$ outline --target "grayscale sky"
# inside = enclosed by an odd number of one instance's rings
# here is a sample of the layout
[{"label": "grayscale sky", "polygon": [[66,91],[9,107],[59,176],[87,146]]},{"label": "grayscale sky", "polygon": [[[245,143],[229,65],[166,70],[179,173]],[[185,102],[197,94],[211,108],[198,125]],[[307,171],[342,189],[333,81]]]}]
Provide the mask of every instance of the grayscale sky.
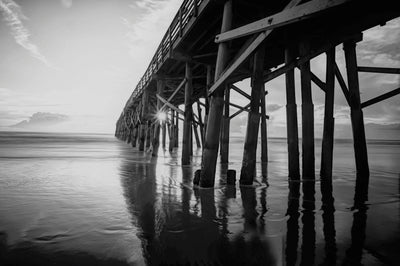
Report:
[{"label": "grayscale sky", "polygon": [[[4,130],[24,120],[32,124],[38,121],[47,120],[46,130],[76,132],[113,132],[116,121],[125,103],[147,66],[158,44],[181,3],[180,0],[29,0],[22,1],[11,0],[0,0],[0,130]],[[365,32],[364,39],[357,47],[359,65],[390,67],[400,67],[400,18]],[[400,138],[400,95],[379,104],[369,107],[364,110],[368,138]],[[285,136],[285,104],[284,81],[282,77],[267,84],[268,93],[269,133],[273,136]],[[400,75],[370,74],[360,73],[361,99],[365,101],[400,86]],[[350,137],[349,110],[338,86],[337,85],[335,104],[336,137]],[[323,109],[323,94],[314,86],[313,93],[316,123],[316,137],[320,137]],[[232,130],[234,134],[242,134],[248,117],[244,114],[232,121]],[[324,55],[312,60],[312,70],[324,81]],[[344,75],[342,47],[337,48],[337,59]],[[232,102],[247,104],[247,102],[237,94],[232,93]],[[239,82],[238,86],[248,91],[249,81]],[[300,92],[298,88],[296,97],[300,98]]]}]

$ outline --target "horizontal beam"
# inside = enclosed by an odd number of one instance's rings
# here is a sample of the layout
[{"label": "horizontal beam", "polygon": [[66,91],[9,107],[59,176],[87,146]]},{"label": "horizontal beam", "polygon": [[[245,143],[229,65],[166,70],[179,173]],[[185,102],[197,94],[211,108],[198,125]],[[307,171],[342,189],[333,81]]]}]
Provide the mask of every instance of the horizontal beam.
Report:
[{"label": "horizontal beam", "polygon": [[[231,75],[232,73],[238,69],[259,46],[267,37],[271,34],[272,30],[268,30],[261,33],[247,46],[230,66],[226,69],[225,70],[218,79],[211,87],[209,90],[208,95],[210,96],[218,89],[222,86]],[[288,9],[298,4],[301,0],[292,0],[284,9]]]},{"label": "horizontal beam", "polygon": [[319,14],[323,11],[344,4],[353,0],[313,0],[297,6],[282,11],[278,13],[273,15],[246,25],[220,34],[216,36],[215,41],[216,43],[224,42],[245,36],[254,34],[260,32],[270,30],[286,25],[308,19]]},{"label": "horizontal beam", "polygon": [[365,102],[361,103],[361,108],[364,108],[379,102],[392,97],[398,94],[400,94],[400,88],[398,88],[389,92],[376,97]]},{"label": "horizontal beam", "polygon": [[184,115],[184,111],[183,111],[169,102],[158,94],[156,94],[156,96],[160,101],[164,103],[164,105],[165,105],[183,115]]},{"label": "horizontal beam", "polygon": [[390,68],[378,67],[374,67],[358,66],[357,69],[360,72],[380,73],[389,74],[400,74],[400,68]]}]

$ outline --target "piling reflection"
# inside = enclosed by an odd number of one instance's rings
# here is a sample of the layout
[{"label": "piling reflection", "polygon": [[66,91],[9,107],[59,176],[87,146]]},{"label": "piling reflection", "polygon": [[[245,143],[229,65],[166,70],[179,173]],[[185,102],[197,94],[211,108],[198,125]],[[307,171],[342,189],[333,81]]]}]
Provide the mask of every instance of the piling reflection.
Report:
[{"label": "piling reflection", "polygon": [[[286,214],[287,220],[281,224],[275,220],[268,220],[267,195],[267,186],[244,186],[238,187],[223,185],[215,189],[192,189],[193,168],[178,166],[173,160],[148,158],[143,157],[141,162],[125,160],[121,167],[121,183],[132,222],[138,230],[137,234],[141,241],[142,253],[147,265],[173,265],[177,264],[198,265],[333,265],[341,264],[356,265],[362,262],[366,225],[366,205],[355,199],[354,203],[353,224],[351,231],[351,243],[345,244],[347,250],[342,258],[338,258],[335,223],[335,204],[331,181],[322,179],[320,185],[322,199],[321,210],[315,210],[319,204],[316,200],[315,181],[290,181]],[[322,228],[323,239],[318,238],[319,233],[317,228]],[[269,231],[286,225],[286,230]],[[322,218],[322,225],[316,216],[320,211]],[[317,253],[316,248],[322,239],[323,243]],[[269,223],[275,223],[272,227]]]},{"label": "piling reflection", "polygon": [[[129,211],[132,217],[132,222],[137,228],[146,263],[150,265],[173,265],[178,264],[199,265],[245,265],[249,264],[258,265],[261,261],[269,265],[275,265],[276,260],[270,249],[270,245],[265,237],[261,233],[264,229],[265,222],[261,216],[266,213],[266,191],[258,193],[254,187],[240,188],[240,199],[236,195],[236,188],[232,186],[224,186],[219,189],[201,189],[193,190],[191,186],[192,168],[173,165],[166,165],[160,173],[155,159],[145,163],[139,163],[127,160],[121,165],[121,182]],[[230,215],[231,205],[241,201],[242,209],[242,214]],[[261,212],[257,212],[257,199],[259,195],[261,204]]]}]

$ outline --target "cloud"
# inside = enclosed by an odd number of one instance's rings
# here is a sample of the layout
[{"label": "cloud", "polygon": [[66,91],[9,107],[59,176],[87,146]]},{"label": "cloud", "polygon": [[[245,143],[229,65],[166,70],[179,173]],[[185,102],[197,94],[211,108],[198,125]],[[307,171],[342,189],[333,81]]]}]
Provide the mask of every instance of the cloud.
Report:
[{"label": "cloud", "polygon": [[39,129],[48,128],[63,122],[69,121],[69,117],[66,115],[53,113],[41,112],[37,112],[32,115],[28,120],[24,120],[16,124],[11,126],[11,127],[24,129]]},{"label": "cloud", "polygon": [[278,110],[282,107],[284,106],[279,104],[274,104],[275,103],[271,104],[267,104],[267,113],[270,113]]},{"label": "cloud", "polygon": [[0,9],[8,26],[11,28],[11,33],[17,43],[25,49],[30,52],[31,56],[43,62],[47,66],[51,67],[51,65],[44,55],[40,52],[38,48],[35,44],[31,42],[30,38],[31,34],[21,21],[29,19],[23,14],[20,6],[12,0],[0,0]]},{"label": "cloud", "polygon": [[61,0],[61,4],[62,4],[64,8],[70,8],[72,5],[72,0]]}]

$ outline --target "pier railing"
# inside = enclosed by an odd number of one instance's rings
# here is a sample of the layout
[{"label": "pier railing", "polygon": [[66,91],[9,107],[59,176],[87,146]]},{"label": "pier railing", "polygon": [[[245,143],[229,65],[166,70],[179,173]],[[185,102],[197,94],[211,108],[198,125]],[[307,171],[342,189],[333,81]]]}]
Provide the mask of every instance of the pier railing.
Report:
[{"label": "pier railing", "polygon": [[138,83],[133,92],[127,104],[128,106],[132,100],[142,93],[143,89],[147,87],[153,76],[158,70],[166,59],[171,55],[174,44],[177,39],[183,36],[183,33],[191,18],[193,17],[197,17],[200,5],[206,0],[184,0],[167,31],[164,35],[161,42],[158,47],[151,61],[144,74]]}]

